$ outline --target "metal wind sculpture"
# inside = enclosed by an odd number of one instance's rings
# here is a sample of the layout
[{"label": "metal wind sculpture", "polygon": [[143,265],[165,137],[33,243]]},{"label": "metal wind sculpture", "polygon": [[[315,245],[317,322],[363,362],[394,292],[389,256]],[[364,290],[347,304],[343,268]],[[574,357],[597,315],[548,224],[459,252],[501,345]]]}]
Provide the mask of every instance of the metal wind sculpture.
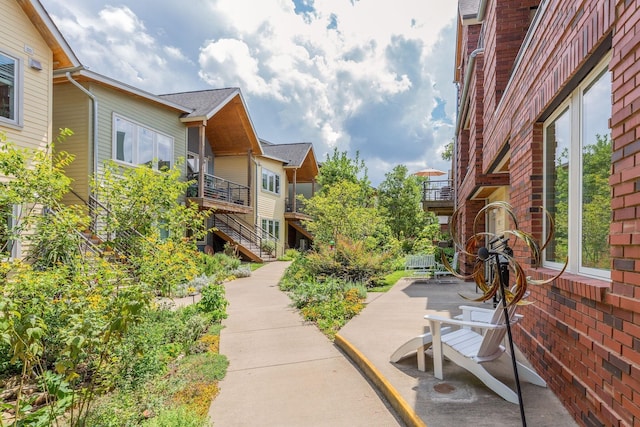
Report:
[{"label": "metal wind sculpture", "polygon": [[[487,205],[479,211],[474,220],[473,229],[473,235],[463,244],[458,238],[459,234],[457,229],[460,213],[458,209],[454,212],[450,221],[450,228],[456,250],[470,258],[475,258],[473,272],[467,276],[456,273],[451,267],[443,253],[442,262],[449,271],[458,278],[465,280],[473,279],[482,294],[479,298],[471,298],[463,297],[477,302],[495,299],[499,295],[504,313],[508,339],[517,389],[522,425],[526,427],[526,421],[515,355],[508,308],[514,304],[523,305],[532,303],[523,299],[527,296],[527,285],[542,285],[552,282],[563,273],[567,265],[567,261],[557,276],[546,280],[536,280],[526,276],[523,269],[514,257],[513,251],[509,244],[512,237],[517,241],[522,241],[529,249],[532,260],[535,266],[539,266],[542,252],[547,246],[553,237],[555,228],[553,218],[546,210],[542,209],[549,224],[548,231],[544,242],[541,246],[532,235],[519,229],[517,219],[510,204],[503,202],[494,202]],[[500,235],[477,230],[482,215],[490,209],[503,210],[511,220],[514,229],[503,230]],[[485,275],[485,265],[488,261],[493,273],[491,283],[487,282]],[[512,270],[515,278],[513,286],[510,286],[510,274]]]},{"label": "metal wind sculpture", "polygon": [[[451,217],[450,224],[451,233],[456,250],[470,258],[476,258],[471,275],[462,275],[454,271],[442,253],[442,260],[444,265],[453,275],[463,280],[473,280],[482,292],[480,298],[473,298],[463,297],[477,302],[486,301],[495,297],[499,294],[501,286],[500,280],[501,274],[494,274],[491,280],[488,284],[484,266],[490,255],[497,255],[500,259],[499,263],[504,270],[514,272],[515,281],[513,286],[508,286],[504,289],[507,306],[518,304],[522,305],[531,303],[523,300],[527,293],[527,285],[544,285],[552,282],[564,272],[567,265],[566,261],[563,268],[555,277],[544,280],[536,280],[526,276],[523,269],[517,261],[509,244],[512,237],[523,242],[528,247],[534,266],[540,265],[542,251],[546,248],[553,237],[555,228],[553,218],[545,209],[541,208],[545,215],[549,225],[547,234],[543,244],[539,244],[533,235],[519,229],[518,222],[512,207],[509,203],[500,201],[487,204],[475,216],[473,227],[473,235],[463,244],[460,240],[457,226],[461,211],[456,210]],[[477,230],[482,214],[493,209],[503,210],[511,220],[513,228],[505,230],[498,234]]]}]

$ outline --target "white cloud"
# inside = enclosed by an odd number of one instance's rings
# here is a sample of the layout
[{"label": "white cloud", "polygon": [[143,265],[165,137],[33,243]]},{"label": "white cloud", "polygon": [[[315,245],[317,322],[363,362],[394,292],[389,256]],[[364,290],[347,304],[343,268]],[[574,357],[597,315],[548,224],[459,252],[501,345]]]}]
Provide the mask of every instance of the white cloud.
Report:
[{"label": "white cloud", "polygon": [[[452,86],[455,2],[428,0],[399,0],[395,2],[314,0],[312,10],[304,15],[296,14],[292,0],[197,0],[193,8],[175,0],[122,0],[125,5],[113,6],[79,0],[42,0],[45,6],[83,63],[98,72],[155,93],[216,87],[239,86],[247,100],[251,116],[261,137],[277,142],[312,141],[320,158],[335,146],[342,150],[357,150],[369,166],[374,184],[398,163],[430,163],[439,158],[438,151],[452,136],[451,124],[455,106]],[[440,117],[431,117],[441,98]]]}]

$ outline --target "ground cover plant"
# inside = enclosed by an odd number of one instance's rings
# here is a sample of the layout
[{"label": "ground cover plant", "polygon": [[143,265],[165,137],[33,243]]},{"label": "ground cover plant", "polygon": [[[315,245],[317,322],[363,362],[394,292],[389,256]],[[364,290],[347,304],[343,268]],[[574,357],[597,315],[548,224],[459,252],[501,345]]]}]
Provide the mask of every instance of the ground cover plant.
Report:
[{"label": "ground cover plant", "polygon": [[[2,222],[3,239],[0,243],[0,426],[161,425],[205,425],[208,406],[217,389],[215,382],[224,376],[227,362],[217,351],[220,322],[226,315],[226,301],[222,282],[251,269],[241,269],[239,260],[201,255],[193,243],[203,218],[195,211],[180,205],[178,198],[149,198],[130,211],[143,231],[119,235],[129,240],[129,253],[120,253],[107,241],[99,252],[88,245],[81,235],[90,221],[84,210],[63,207],[59,202],[71,184],[62,171],[74,159],[62,152],[51,158],[52,146],[45,152],[16,149],[0,135],[0,175],[11,178],[0,183],[0,206],[20,206],[19,214],[13,216],[11,230]],[[136,197],[138,193],[126,194],[125,188],[146,188],[176,196],[182,187],[174,170],[158,173],[124,173],[110,185],[121,199]],[[202,297],[199,303],[177,310],[158,305],[157,295],[171,295],[177,288],[197,286]],[[13,241],[21,237],[28,253],[27,262],[6,258]],[[111,220],[116,231],[124,223],[129,231],[132,223],[124,208]],[[173,216],[165,221],[156,221],[160,211]],[[185,238],[179,230],[192,229],[193,239]],[[162,230],[170,232],[161,239]]]}]

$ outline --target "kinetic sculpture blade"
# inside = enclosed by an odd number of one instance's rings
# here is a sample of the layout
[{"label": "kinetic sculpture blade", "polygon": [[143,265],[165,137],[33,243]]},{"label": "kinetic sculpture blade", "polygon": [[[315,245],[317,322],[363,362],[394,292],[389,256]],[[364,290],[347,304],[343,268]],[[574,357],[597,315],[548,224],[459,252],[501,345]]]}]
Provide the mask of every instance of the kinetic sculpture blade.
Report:
[{"label": "kinetic sculpture blade", "polygon": [[[534,280],[526,276],[524,271],[513,255],[513,251],[509,245],[510,238],[515,238],[515,245],[520,241],[529,249],[531,259],[536,266],[540,264],[542,252],[553,238],[555,226],[552,216],[542,207],[549,225],[547,236],[541,246],[530,233],[519,230],[517,219],[510,204],[503,202],[494,202],[488,204],[476,214],[473,225],[473,234],[463,245],[459,238],[457,226],[461,214],[459,210],[455,211],[450,220],[450,228],[456,249],[460,253],[466,255],[468,259],[475,259],[473,270],[471,274],[467,276],[456,273],[442,252],[442,262],[447,270],[456,277],[465,280],[473,279],[482,295],[478,298],[461,297],[475,301],[486,301],[499,295],[502,302],[503,307],[521,414],[522,425],[526,427],[526,421],[511,330],[508,307],[514,304],[524,305],[533,303],[523,300],[527,292],[527,285],[542,285],[552,282],[564,272],[567,266],[567,259],[562,269],[555,277],[545,280]],[[477,230],[484,213],[491,209],[503,210],[511,221],[513,228],[503,231],[500,235]],[[492,263],[494,274],[491,283],[487,283],[485,275],[485,262]],[[515,277],[513,286],[508,282],[511,271]],[[489,248],[484,245],[488,244]]]}]

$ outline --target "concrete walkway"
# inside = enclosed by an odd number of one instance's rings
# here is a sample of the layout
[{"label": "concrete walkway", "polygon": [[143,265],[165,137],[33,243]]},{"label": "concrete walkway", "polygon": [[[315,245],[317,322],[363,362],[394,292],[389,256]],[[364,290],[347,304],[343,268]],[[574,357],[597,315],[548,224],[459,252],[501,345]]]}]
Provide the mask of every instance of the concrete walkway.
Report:
[{"label": "concrete walkway", "polygon": [[227,298],[229,302],[228,317],[223,323],[225,327],[221,332],[220,352],[229,358],[230,363],[225,379],[219,383],[220,393],[214,400],[208,412],[215,427],[258,426],[325,426],[329,427],[350,426],[397,426],[402,425],[371,385],[358,370],[315,325],[304,322],[295,309],[291,308],[289,297],[278,289],[277,284],[289,263],[274,261],[253,272],[251,277],[239,279],[225,284]]},{"label": "concrete walkway", "polygon": [[[396,364],[388,362],[390,355],[407,340],[425,332],[426,324],[423,316],[430,312],[452,317],[460,312],[457,306],[470,303],[460,297],[460,293],[473,297],[475,284],[452,280],[402,279],[387,293],[370,293],[366,308],[340,331],[334,344],[313,325],[304,322],[290,303],[289,297],[278,289],[277,284],[288,263],[274,262],[254,271],[252,277],[225,283],[226,294],[230,303],[221,336],[220,352],[229,358],[230,364],[226,377],[220,384],[221,392],[212,403],[209,414],[216,427],[254,426],[416,426],[443,427],[471,425],[496,427],[521,425],[519,406],[504,401],[473,376],[451,362],[445,361],[443,382],[433,376],[432,360],[428,352],[426,373],[418,371],[415,356]],[[549,389],[521,383],[527,424],[537,427],[573,427],[577,425]],[[514,387],[510,361],[489,369],[507,384]]]},{"label": "concrete walkway", "polygon": [[[476,298],[475,283],[464,282],[453,279],[434,280],[418,279],[402,279],[390,290],[383,294],[369,293],[370,299],[366,308],[341,329],[335,341],[344,347],[358,349],[359,358],[375,368],[376,373],[389,387],[382,387],[391,402],[396,398],[405,403],[399,409],[415,416],[429,427],[472,426],[509,427],[522,425],[519,405],[507,402],[493,392],[471,374],[449,361],[444,362],[444,380],[438,380],[433,375],[433,363],[429,349],[426,360],[426,372],[418,371],[415,355],[396,364],[389,362],[390,355],[400,346],[411,338],[429,331],[423,316],[428,313],[451,317],[460,314],[459,305],[478,305],[493,309],[492,303],[470,303],[459,295]],[[538,427],[573,427],[577,425],[550,389],[521,382],[525,416],[527,425]],[[504,356],[499,363],[486,364],[486,368],[502,381],[514,389],[513,372],[510,358]]]}]

